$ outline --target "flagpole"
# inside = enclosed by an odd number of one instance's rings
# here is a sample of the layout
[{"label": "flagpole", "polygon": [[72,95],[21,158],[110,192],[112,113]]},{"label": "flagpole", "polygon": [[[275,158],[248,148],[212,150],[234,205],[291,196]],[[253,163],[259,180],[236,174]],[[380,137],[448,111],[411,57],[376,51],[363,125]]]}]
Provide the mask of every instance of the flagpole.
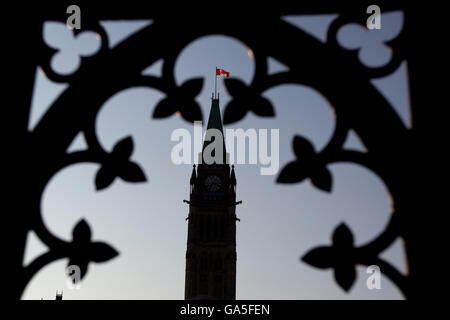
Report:
[{"label": "flagpole", "polygon": [[216,65],[215,78],[215,94],[214,96],[216,100],[217,98],[217,67]]}]

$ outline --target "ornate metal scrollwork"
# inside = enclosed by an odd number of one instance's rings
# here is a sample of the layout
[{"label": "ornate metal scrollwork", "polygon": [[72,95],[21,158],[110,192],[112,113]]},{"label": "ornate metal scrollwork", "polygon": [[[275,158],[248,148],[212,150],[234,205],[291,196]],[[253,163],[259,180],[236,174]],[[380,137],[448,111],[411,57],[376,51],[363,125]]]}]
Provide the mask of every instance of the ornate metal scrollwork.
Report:
[{"label": "ornate metal scrollwork", "polygon": [[[66,242],[53,235],[43,223],[40,210],[40,199],[44,188],[52,176],[65,167],[82,162],[94,162],[102,165],[96,176],[95,183],[98,190],[108,187],[117,176],[128,182],[146,181],[146,175],[136,163],[128,161],[134,146],[130,137],[118,142],[110,153],[103,149],[95,135],[95,118],[102,104],[115,93],[133,86],[148,86],[159,90],[167,95],[154,109],[153,118],[169,117],[178,111],[187,122],[202,119],[201,111],[194,99],[202,89],[203,79],[191,79],[177,87],[174,80],[174,64],[181,50],[192,41],[209,34],[223,34],[239,39],[254,52],[255,74],[250,86],[237,79],[227,79],[225,83],[233,99],[225,107],[224,122],[231,123],[244,118],[249,111],[259,116],[274,117],[275,107],[261,95],[265,90],[281,84],[294,83],[312,87],[328,99],[336,115],[336,127],[331,140],[323,150],[315,150],[310,142],[301,136],[294,137],[293,143],[296,159],[286,165],[278,177],[277,183],[296,183],[308,178],[319,189],[331,192],[334,180],[326,165],[337,162],[353,162],[368,168],[383,179],[394,200],[394,212],[386,229],[376,239],[361,247],[354,247],[352,232],[343,224],[334,230],[332,247],[317,247],[302,257],[303,261],[318,268],[334,268],[336,282],[347,291],[355,280],[355,264],[371,265],[376,263],[407,297],[411,296],[409,277],[402,275],[391,265],[379,258],[379,254],[398,237],[403,237],[407,245],[411,234],[404,233],[404,212],[408,207],[408,173],[402,167],[402,162],[413,154],[411,136],[389,103],[370,83],[370,79],[391,74],[407,57],[403,49],[406,39],[403,31],[388,43],[394,53],[388,64],[379,68],[369,68],[358,62],[357,51],[346,50],[337,43],[336,36],[341,27],[351,22],[361,23],[361,17],[353,10],[340,12],[329,28],[327,42],[323,43],[281,19],[279,12],[265,13],[263,24],[257,24],[244,14],[236,14],[232,24],[216,24],[213,16],[189,17],[177,16],[178,23],[184,27],[174,30],[172,20],[156,15],[153,23],[134,34],[115,47],[109,48],[107,34],[99,23],[100,18],[90,14],[82,29],[95,32],[101,40],[101,46],[95,55],[81,58],[81,66],[71,75],[60,75],[51,68],[50,61],[56,51],[40,40],[37,49],[37,63],[51,81],[70,84],[55,101],[33,131],[27,135],[26,153],[34,158],[25,172],[33,179],[27,188],[30,199],[22,208],[30,213],[30,221],[22,226],[24,231],[33,230],[50,250],[17,272],[22,283],[16,290],[18,298],[34,274],[51,261],[68,256],[71,263],[80,265],[84,277],[90,262],[104,262],[117,255],[117,251],[105,243],[90,241],[90,229],[86,221],[81,221],[73,228],[73,241]],[[343,145],[350,128],[356,132],[367,148],[367,153],[344,150]],[[67,154],[66,149],[79,132],[85,133],[88,150]],[[267,75],[267,57],[273,57],[289,67],[289,71]],[[141,75],[142,70],[161,58],[164,62],[161,77]],[[45,19],[38,22],[41,27]],[[382,122],[383,130],[378,129]]]}]

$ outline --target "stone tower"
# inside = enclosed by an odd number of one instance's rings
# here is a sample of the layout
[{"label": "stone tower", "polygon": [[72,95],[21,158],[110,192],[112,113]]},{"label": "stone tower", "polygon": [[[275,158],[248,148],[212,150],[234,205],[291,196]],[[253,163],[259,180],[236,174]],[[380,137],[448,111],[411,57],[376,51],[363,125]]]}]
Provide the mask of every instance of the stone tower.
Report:
[{"label": "stone tower", "polygon": [[222,133],[223,156],[222,161],[216,161],[210,164],[205,163],[205,151],[209,144],[215,142],[213,137],[210,142],[205,140],[199,159],[203,159],[201,164],[199,160],[198,168],[194,166],[190,181],[190,201],[186,201],[189,205],[187,246],[186,259],[185,292],[185,299],[236,299],[236,222],[237,218],[235,212],[236,204],[236,181],[234,166],[230,167],[225,160],[227,158],[225,148],[222,123],[220,114],[219,101],[213,97],[207,129],[215,129]]}]

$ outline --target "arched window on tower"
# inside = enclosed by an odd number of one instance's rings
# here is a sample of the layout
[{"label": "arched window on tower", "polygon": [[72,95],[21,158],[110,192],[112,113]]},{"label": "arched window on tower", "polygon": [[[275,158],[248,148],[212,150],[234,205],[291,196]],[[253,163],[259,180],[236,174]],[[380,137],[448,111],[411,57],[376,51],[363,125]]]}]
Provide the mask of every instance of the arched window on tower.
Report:
[{"label": "arched window on tower", "polygon": [[206,238],[208,241],[212,238],[211,217],[212,216],[208,215],[206,217],[206,236],[207,234]]},{"label": "arched window on tower", "polygon": [[219,241],[224,241],[225,239],[224,240],[225,230],[225,225],[226,221],[224,216],[221,216],[220,218],[219,235]]},{"label": "arched window on tower", "polygon": [[205,217],[202,215],[201,214],[198,218],[199,230],[199,234],[200,240],[202,240],[204,239],[205,229]]},{"label": "arched window on tower", "polygon": [[212,252],[209,252],[208,257],[208,265],[210,268],[211,269],[213,268],[214,264],[214,257]]},{"label": "arched window on tower", "polygon": [[218,271],[222,270],[222,259],[220,255],[217,255],[215,259],[214,267],[216,271]]},{"label": "arched window on tower", "polygon": [[200,260],[200,270],[202,271],[206,271],[208,268],[208,258],[206,253],[204,251],[201,255]]},{"label": "arched window on tower", "polygon": [[215,216],[214,217],[213,219],[214,223],[214,241],[218,241],[219,239],[219,217]]}]

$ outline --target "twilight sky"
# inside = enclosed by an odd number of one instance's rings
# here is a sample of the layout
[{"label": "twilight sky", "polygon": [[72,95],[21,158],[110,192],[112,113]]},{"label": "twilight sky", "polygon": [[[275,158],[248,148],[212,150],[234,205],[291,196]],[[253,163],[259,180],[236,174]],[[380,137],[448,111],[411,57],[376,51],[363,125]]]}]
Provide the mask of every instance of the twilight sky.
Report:
[{"label": "twilight sky", "polygon": [[[151,119],[154,107],[165,95],[156,89],[135,87],[120,92],[109,99],[99,112],[96,129],[101,144],[109,151],[122,138],[132,135],[135,147],[131,159],[141,165],[148,179],[147,183],[129,184],[117,178],[108,189],[96,192],[94,182],[98,164],[79,164],[61,170],[48,184],[41,203],[45,223],[52,232],[69,241],[74,224],[85,217],[93,232],[93,240],[106,241],[119,251],[120,255],[109,262],[100,264],[91,263],[79,290],[70,290],[66,285],[66,259],[50,264],[35,276],[24,293],[22,299],[54,299],[55,290],[64,291],[64,299],[183,299],[188,206],[182,202],[189,197],[189,181],[192,165],[176,165],[171,162],[171,149],[177,144],[169,139],[176,128],[185,128],[193,132],[193,125],[176,116],[159,120]],[[326,193],[314,188],[308,180],[294,185],[275,184],[277,175],[260,175],[260,165],[236,165],[237,199],[244,202],[235,210],[241,220],[237,225],[237,299],[402,299],[400,292],[382,275],[381,290],[368,290],[366,286],[366,267],[358,266],[358,279],[348,294],[334,282],[332,269],[319,270],[300,262],[299,258],[315,246],[329,244],[333,229],[344,221],[354,233],[356,245],[364,244],[384,229],[390,214],[390,203],[384,183],[370,171],[357,165],[340,163],[328,166],[333,176],[333,192]],[[280,169],[295,158],[291,146],[293,135],[300,135],[310,139],[318,151],[328,143],[334,128],[334,117],[327,100],[312,88],[290,84],[269,89],[262,94],[275,105],[276,118],[261,118],[250,112],[244,119],[225,128],[280,129]],[[218,65],[246,83],[250,83],[254,73],[254,64],[248,49],[239,40],[219,35],[198,39],[185,48],[177,60],[174,71],[178,85],[195,77],[204,77],[203,90],[196,100],[201,106],[204,119],[209,115],[211,93],[214,89],[214,68]],[[338,34],[339,43],[346,48],[362,44],[359,57],[364,64],[377,67],[388,62],[390,52],[381,43],[395,36],[401,28],[403,16],[400,12],[382,13],[382,30],[365,31],[354,26],[344,26]],[[53,57],[52,66],[59,73],[70,73],[77,69],[78,54],[95,54],[101,40],[92,33],[83,33],[75,40],[63,23],[46,22],[43,35],[47,44],[64,49]],[[373,79],[372,83],[386,96],[408,128],[410,121],[409,98],[407,79],[407,65],[405,61],[394,73],[384,79]],[[67,86],[48,81],[38,67],[29,126],[31,131],[48,106]],[[329,24],[337,15],[292,16],[283,18],[323,41]],[[104,21],[103,25],[110,39],[110,46],[114,46],[129,35],[148,25],[152,21]],[[382,256],[402,271],[406,270],[401,242],[397,240]],[[24,265],[47,249],[33,233],[29,233]],[[347,137],[346,148],[364,150],[355,133]],[[222,113],[230,98],[219,78],[220,104]],[[274,73],[288,68],[271,58],[269,62],[269,72]],[[162,65],[160,60],[147,68],[143,73],[159,75]],[[74,141],[68,152],[86,147],[80,134]]]}]

